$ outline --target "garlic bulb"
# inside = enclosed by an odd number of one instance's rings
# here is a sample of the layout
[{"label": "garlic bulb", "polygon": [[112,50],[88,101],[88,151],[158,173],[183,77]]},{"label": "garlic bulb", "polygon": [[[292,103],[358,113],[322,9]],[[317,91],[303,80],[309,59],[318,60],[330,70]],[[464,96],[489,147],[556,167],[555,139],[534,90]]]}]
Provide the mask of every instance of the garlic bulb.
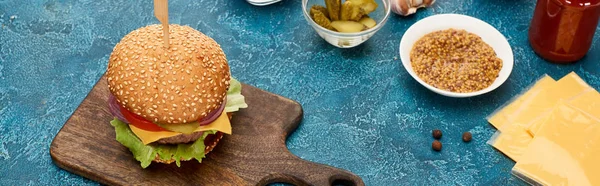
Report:
[{"label": "garlic bulb", "polygon": [[417,11],[418,8],[427,7],[431,6],[435,1],[436,0],[391,0],[391,6],[392,11],[399,15],[401,15],[405,16],[413,14]]}]

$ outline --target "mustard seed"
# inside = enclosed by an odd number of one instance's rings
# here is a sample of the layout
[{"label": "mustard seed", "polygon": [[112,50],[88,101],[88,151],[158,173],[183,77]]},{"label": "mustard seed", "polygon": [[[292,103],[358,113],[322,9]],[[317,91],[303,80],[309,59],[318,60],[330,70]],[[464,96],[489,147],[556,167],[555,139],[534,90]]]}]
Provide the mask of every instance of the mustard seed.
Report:
[{"label": "mustard seed", "polygon": [[417,76],[428,84],[440,89],[459,93],[474,92],[486,88],[492,84],[498,76],[502,66],[502,60],[498,58],[493,48],[484,42],[479,36],[464,30],[449,29],[434,32],[427,34],[418,40],[414,45],[410,54],[411,65]]}]

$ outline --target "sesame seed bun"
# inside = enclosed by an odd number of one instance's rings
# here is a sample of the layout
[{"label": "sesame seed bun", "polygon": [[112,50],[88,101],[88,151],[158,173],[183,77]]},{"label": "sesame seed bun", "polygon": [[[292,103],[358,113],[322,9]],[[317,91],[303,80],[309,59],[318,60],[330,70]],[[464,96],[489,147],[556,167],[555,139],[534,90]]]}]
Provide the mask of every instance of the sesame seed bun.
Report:
[{"label": "sesame seed bun", "polygon": [[109,90],[115,97],[118,103],[128,110],[154,123],[171,124],[181,124],[200,120],[208,114],[221,106],[228,90],[230,79],[230,72],[226,57],[220,46],[213,39],[190,27],[171,24],[169,29],[170,35],[170,44],[168,49],[164,48],[162,25],[152,25],[135,30],[128,34],[115,46],[109,60],[107,75]]}]

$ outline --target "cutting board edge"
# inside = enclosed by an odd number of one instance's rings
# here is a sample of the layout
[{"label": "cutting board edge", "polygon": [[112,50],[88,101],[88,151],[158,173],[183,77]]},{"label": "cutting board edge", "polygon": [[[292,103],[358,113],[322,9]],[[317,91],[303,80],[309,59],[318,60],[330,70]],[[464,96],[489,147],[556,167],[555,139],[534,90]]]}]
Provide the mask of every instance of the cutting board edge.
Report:
[{"label": "cutting board edge", "polygon": [[88,176],[93,174],[86,174],[85,171],[78,171],[66,165],[70,164],[62,160],[60,156],[56,155],[59,153],[57,148],[60,148],[56,144],[56,140],[58,139],[58,135],[62,133],[65,128],[65,125],[70,122],[75,114],[80,108],[82,104],[86,101],[91,94],[94,89],[104,78],[105,74],[99,77],[87,94],[78,104],[76,109],[72,112],[67,120],[63,124],[60,129],[54,137],[50,145],[49,151],[53,164],[58,167],[62,169],[75,174],[84,178],[99,182],[100,183],[106,185],[115,185],[115,183],[111,183],[107,180],[98,177]]},{"label": "cutting board edge", "polygon": [[[303,120],[304,114],[304,110],[301,104],[295,100],[288,98],[282,96],[268,91],[254,86],[248,84],[242,83],[243,86],[250,87],[260,90],[265,93],[278,98],[279,99],[284,100],[290,102],[299,108],[298,113],[299,113],[297,117],[292,120],[293,126],[292,124],[293,127],[286,128],[285,131],[287,132],[285,136],[284,137],[284,141],[287,141],[288,137],[298,128]],[[289,151],[288,147],[285,148]]]},{"label": "cutting board edge", "polygon": [[[90,176],[94,174],[84,171],[80,171],[73,167],[74,166],[79,166],[75,164],[64,162],[58,155],[57,157],[56,150],[57,146],[52,144],[54,144],[54,139],[49,150],[50,151],[50,155],[54,165],[66,171],[90,180],[95,181],[103,185],[118,185],[118,183],[116,182],[111,182],[110,180],[95,176]],[[86,170],[84,169],[79,169],[82,170]],[[72,166],[68,166],[68,165],[72,165]]]}]

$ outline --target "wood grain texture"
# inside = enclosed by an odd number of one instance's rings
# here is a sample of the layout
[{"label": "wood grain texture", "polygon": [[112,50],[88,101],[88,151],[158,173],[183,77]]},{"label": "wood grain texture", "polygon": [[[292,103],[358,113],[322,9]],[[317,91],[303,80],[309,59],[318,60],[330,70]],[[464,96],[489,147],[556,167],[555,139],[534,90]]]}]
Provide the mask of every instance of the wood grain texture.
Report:
[{"label": "wood grain texture", "polygon": [[57,166],[69,171],[104,184],[113,185],[264,185],[275,182],[285,182],[297,185],[330,185],[334,184],[353,185],[365,185],[359,177],[347,171],[324,165],[303,160],[290,153],[285,145],[285,141],[289,134],[293,132],[301,121],[303,112],[301,106],[296,102],[248,85],[243,85],[242,93],[246,98],[249,107],[234,114],[232,121],[233,134],[225,136],[212,152],[208,154],[201,164],[194,160],[182,163],[180,169],[174,164],[167,165],[154,163],[145,169],[141,168],[128,149],[116,141],[114,128],[109,123],[113,117],[108,110],[107,101],[109,93],[104,76],[92,90],[59,132],[51,144],[50,153],[53,160]]}]

